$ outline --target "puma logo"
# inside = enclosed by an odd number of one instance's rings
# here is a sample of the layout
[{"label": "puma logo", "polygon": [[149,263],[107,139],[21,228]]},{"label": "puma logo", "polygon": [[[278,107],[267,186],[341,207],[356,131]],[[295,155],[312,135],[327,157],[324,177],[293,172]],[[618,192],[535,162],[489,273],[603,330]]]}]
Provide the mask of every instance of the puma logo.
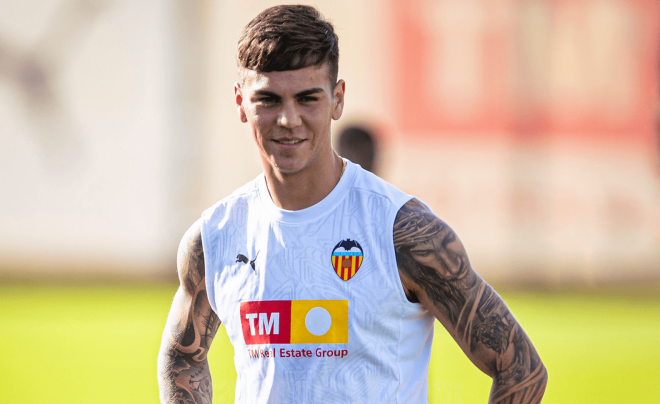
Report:
[{"label": "puma logo", "polygon": [[238,254],[236,258],[236,262],[241,262],[246,264],[249,263],[252,268],[252,269],[256,271],[255,263],[258,256],[258,252],[257,251],[257,256],[255,256],[255,259],[250,261],[249,260],[245,255],[239,254]]}]

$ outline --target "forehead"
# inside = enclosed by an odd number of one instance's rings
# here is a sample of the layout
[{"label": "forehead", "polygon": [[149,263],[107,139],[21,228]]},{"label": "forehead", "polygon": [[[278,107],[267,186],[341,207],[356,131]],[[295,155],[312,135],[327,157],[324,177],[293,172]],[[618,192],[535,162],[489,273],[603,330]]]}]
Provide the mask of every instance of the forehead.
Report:
[{"label": "forehead", "polygon": [[296,70],[265,72],[261,72],[250,70],[245,70],[243,85],[244,91],[254,91],[265,90],[279,94],[298,93],[313,88],[322,88],[325,92],[330,93],[328,77],[328,67],[326,63],[320,66],[310,66]]}]

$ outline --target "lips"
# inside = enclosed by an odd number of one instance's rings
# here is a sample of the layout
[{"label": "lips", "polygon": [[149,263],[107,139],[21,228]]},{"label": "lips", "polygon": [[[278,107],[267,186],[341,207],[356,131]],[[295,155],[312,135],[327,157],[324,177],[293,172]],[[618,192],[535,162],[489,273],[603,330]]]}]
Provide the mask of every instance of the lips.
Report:
[{"label": "lips", "polygon": [[293,145],[298,144],[304,141],[306,139],[298,139],[288,140],[284,139],[278,140],[273,139],[274,142],[285,145]]}]

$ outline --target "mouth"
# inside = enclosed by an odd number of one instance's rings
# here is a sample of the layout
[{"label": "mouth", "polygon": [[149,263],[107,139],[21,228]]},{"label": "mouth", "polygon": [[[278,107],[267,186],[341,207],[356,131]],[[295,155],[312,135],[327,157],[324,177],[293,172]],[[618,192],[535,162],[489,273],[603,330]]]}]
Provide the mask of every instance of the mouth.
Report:
[{"label": "mouth", "polygon": [[277,143],[285,145],[293,145],[301,143],[306,139],[292,140],[277,140],[273,139],[274,142]]}]

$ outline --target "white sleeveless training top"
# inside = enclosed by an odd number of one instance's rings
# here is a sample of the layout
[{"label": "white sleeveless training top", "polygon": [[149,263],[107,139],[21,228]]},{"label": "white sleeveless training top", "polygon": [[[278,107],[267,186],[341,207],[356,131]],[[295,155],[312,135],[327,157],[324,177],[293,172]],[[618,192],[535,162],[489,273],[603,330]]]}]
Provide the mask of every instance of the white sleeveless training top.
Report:
[{"label": "white sleeveless training top", "polygon": [[271,200],[263,174],[204,212],[202,230],[207,292],[211,306],[221,320],[234,347],[237,376],[235,403],[428,403],[428,370],[433,333],[434,317],[419,304],[410,303],[406,298],[397,267],[393,241],[393,225],[398,211],[411,197],[348,160],[345,172],[336,186],[327,197],[312,207],[297,211],[280,210]]}]

